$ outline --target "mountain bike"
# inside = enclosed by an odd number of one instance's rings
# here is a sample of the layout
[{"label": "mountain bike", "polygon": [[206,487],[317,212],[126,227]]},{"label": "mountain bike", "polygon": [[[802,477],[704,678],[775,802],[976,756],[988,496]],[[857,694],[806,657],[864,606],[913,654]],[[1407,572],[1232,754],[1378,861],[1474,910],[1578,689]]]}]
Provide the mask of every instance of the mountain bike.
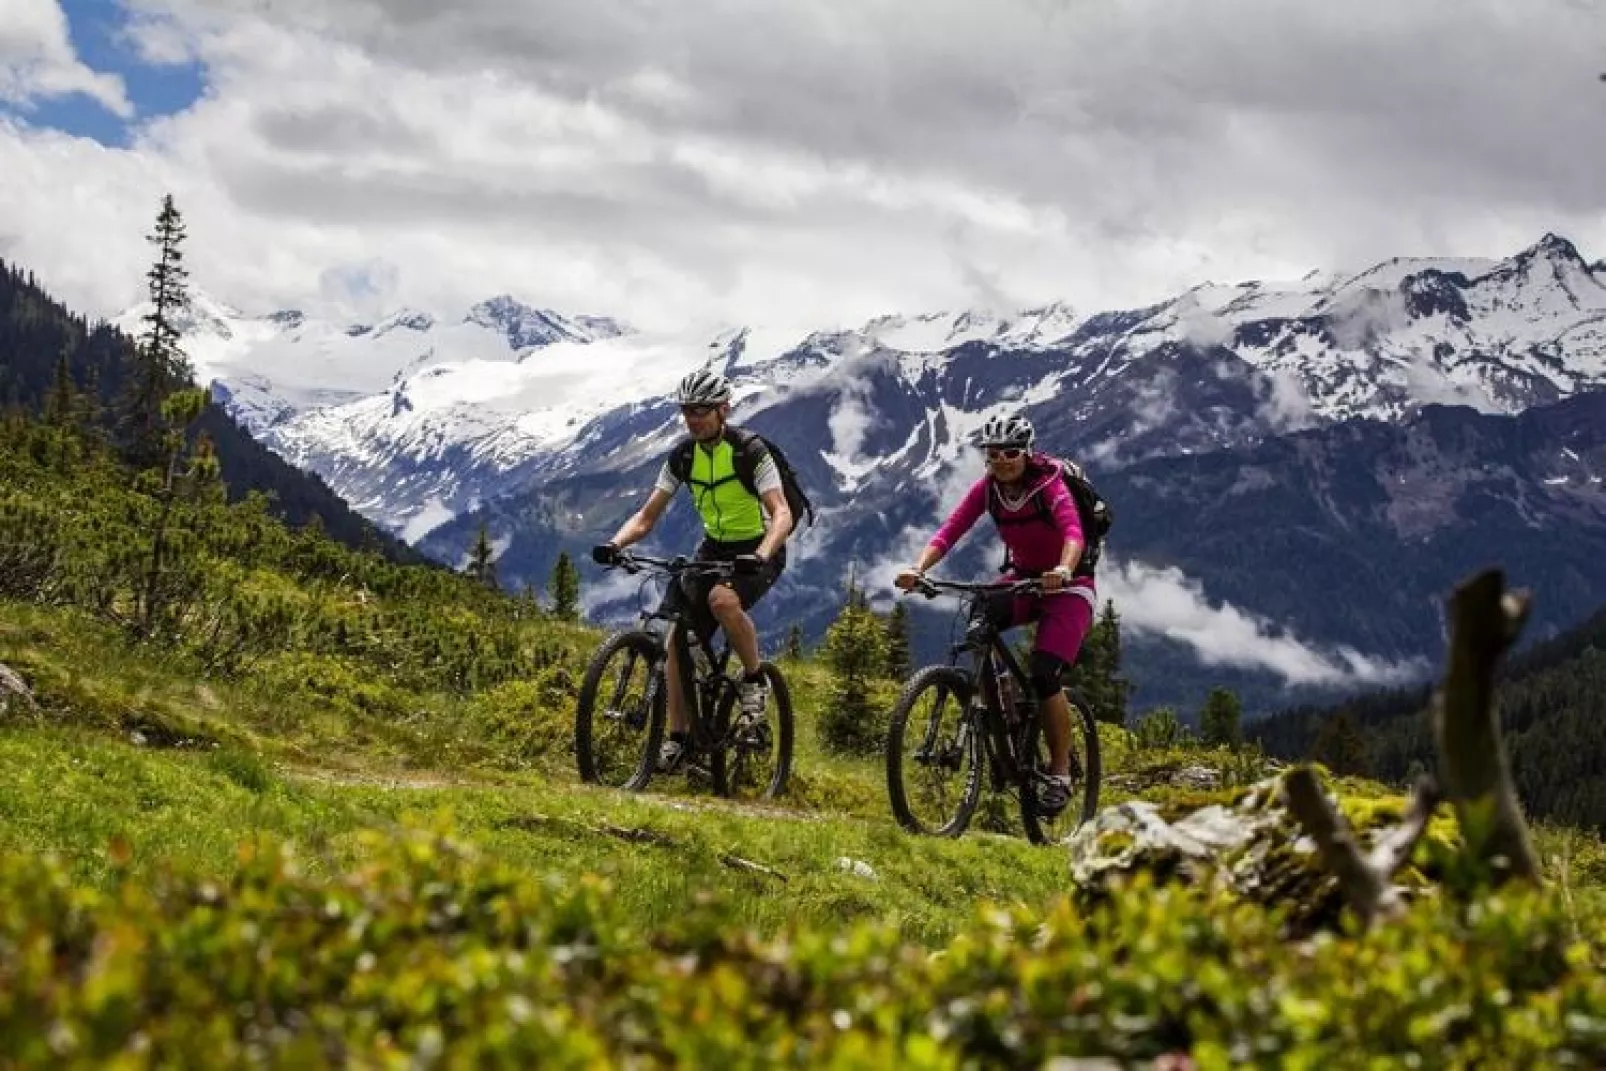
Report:
[{"label": "mountain bike", "polygon": [[[1009,791],[1017,797],[1025,831],[1030,841],[1041,844],[1059,841],[1096,813],[1101,777],[1101,757],[1096,721],[1091,706],[1075,689],[1064,688],[1071,707],[1071,804],[1056,817],[1039,812],[1037,787],[1050,771],[1050,754],[1028,676],[985,610],[987,600],[998,596],[1042,593],[1041,581],[1032,578],[1008,583],[959,583],[922,578],[913,590],[930,598],[949,593],[965,601],[970,617],[964,640],[950,648],[950,663],[925,666],[909,677],[893,709],[886,744],[886,770],[891,807],[901,826],[913,833],[958,837],[968,826],[980,799],[984,773],[995,793]],[[917,814],[917,804],[934,798],[938,809],[934,817]],[[951,777],[963,785],[952,793],[946,785]],[[959,656],[969,654],[969,665],[958,665]]]},{"label": "mountain bike", "polygon": [[683,556],[667,559],[622,553],[613,568],[669,578],[668,589],[657,609],[643,612],[637,626],[612,634],[593,655],[581,684],[575,722],[575,751],[581,780],[636,791],[644,789],[654,775],[667,717],[667,640],[676,649],[689,728],[685,768],[708,776],[719,796],[772,798],[782,793],[789,777],[793,746],[793,714],[787,682],[778,667],[767,661],[760,664],[771,691],[764,718],[748,722],[732,714],[737,708],[739,681],[726,670],[733,653],[727,640],[716,651],[707,638],[695,635],[680,577],[706,575],[722,579],[734,576],[731,562],[693,561]]}]

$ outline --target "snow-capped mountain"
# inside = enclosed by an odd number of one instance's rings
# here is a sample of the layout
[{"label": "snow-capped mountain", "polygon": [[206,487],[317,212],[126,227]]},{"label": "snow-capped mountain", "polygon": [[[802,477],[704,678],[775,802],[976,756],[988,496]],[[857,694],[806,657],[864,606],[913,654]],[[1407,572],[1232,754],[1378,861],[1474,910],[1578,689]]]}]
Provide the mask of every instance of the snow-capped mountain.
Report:
[{"label": "snow-capped mountain", "polygon": [[[451,318],[403,308],[375,323],[333,324],[286,311],[256,318],[198,294],[183,341],[199,373],[235,417],[288,459],[319,474],[367,515],[411,538],[466,508],[557,474],[594,466],[615,447],[604,430],[661,399],[685,370],[712,359],[740,377],[752,414],[787,397],[830,396],[827,426],[840,433],[822,453],[846,492],[881,457],[854,440],[873,423],[896,425],[894,449],[912,444],[917,424],[931,423],[928,463],[952,461],[964,433],[997,406],[1052,403],[1047,432],[1074,438],[1089,460],[1110,468],[1146,457],[1249,443],[1269,434],[1357,416],[1397,419],[1430,402],[1465,404],[1486,412],[1512,412],[1606,383],[1606,271],[1589,266],[1566,239],[1550,235],[1503,260],[1397,258],[1359,271],[1315,273],[1292,283],[1203,284],[1152,307],[1081,316],[1063,303],[1007,315],[977,311],[884,316],[859,326],[798,335],[758,327],[646,336],[605,317],[561,315],[500,295]],[[673,434],[672,413],[659,405],[656,434]],[[865,385],[883,383],[872,406]],[[134,329],[142,308],[121,318]]]},{"label": "snow-capped mountain", "polygon": [[[632,374],[632,356],[654,364],[652,348],[633,343],[630,325],[602,316],[568,316],[523,304],[506,293],[476,304],[461,316],[445,319],[419,309],[401,308],[374,322],[340,324],[311,319],[296,309],[250,316],[200,290],[179,318],[183,344],[201,382],[211,385],[215,398],[254,435],[294,464],[320,474],[355,508],[407,538],[479,501],[579,416],[565,408],[578,381],[597,400],[609,397],[609,377]],[[130,309],[113,322],[136,334],[149,304]],[[601,340],[612,343],[612,360],[581,352]]]},{"label": "snow-capped mountain", "polygon": [[[319,474],[358,509],[442,560],[457,561],[483,519],[506,549],[500,573],[509,583],[541,583],[559,547],[575,550],[609,533],[639,501],[663,452],[682,431],[668,394],[683,372],[708,361],[737,381],[736,418],[781,442],[821,511],[817,525],[796,537],[788,582],[767,611],[818,629],[836,604],[846,562],[875,574],[907,558],[976,470],[968,436],[990,413],[1025,409],[1049,447],[1084,460],[1101,479],[1130,473],[1129,501],[1157,494],[1164,479],[1195,480],[1184,461],[1215,456],[1232,459],[1294,432],[1316,433],[1358,416],[1404,425],[1433,404],[1451,403],[1497,417],[1606,387],[1606,265],[1589,265],[1565,238],[1550,235],[1504,260],[1396,259],[1354,271],[1314,272],[1297,281],[1202,285],[1146,308],[1082,314],[1063,304],[1013,313],[969,311],[881,317],[860,325],[805,333],[765,327],[707,328],[660,336],[494,298],[457,317],[403,309],[374,324],[332,325],[290,312],[252,318],[202,299],[185,343],[197,367],[237,416],[276,451]],[[1167,563],[1188,562],[1209,591],[1230,590],[1254,613],[1256,580],[1233,588],[1220,552],[1194,561],[1184,552],[1195,516],[1185,510],[1151,522],[1184,535],[1183,544],[1139,540]],[[689,511],[675,510],[654,539],[684,548],[694,534]],[[1355,635],[1316,629],[1321,642],[1351,644],[1379,636],[1357,617]],[[1416,502],[1389,507],[1402,517],[1437,503],[1457,514],[1423,487]],[[1232,494],[1298,475],[1265,469]],[[1390,637],[1380,654],[1407,656],[1415,649]],[[1275,577],[1286,563],[1269,561],[1254,570]],[[1322,447],[1320,455],[1342,465],[1343,449]],[[978,556],[954,563],[969,570],[989,565]]]}]

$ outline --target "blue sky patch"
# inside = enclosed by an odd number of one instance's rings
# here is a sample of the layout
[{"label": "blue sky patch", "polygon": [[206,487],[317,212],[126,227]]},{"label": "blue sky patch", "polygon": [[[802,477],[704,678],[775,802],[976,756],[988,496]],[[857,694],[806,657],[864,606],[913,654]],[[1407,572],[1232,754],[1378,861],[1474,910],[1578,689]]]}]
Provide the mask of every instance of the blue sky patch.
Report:
[{"label": "blue sky patch", "polygon": [[71,43],[80,62],[94,71],[119,75],[136,113],[126,121],[89,95],[78,93],[37,99],[27,108],[14,108],[0,102],[0,110],[16,113],[31,126],[60,130],[71,135],[91,138],[107,146],[126,147],[130,141],[131,128],[153,118],[182,111],[200,97],[205,89],[205,69],[197,62],[176,65],[153,65],[145,62],[123,32],[128,14],[113,0],[61,0],[68,21]]}]

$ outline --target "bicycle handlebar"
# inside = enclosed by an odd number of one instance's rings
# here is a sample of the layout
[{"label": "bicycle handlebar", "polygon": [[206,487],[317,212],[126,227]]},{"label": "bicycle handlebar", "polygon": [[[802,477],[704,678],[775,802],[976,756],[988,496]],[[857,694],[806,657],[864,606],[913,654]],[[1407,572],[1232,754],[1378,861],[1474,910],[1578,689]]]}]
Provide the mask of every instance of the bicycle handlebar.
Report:
[{"label": "bicycle handlebar", "polygon": [[648,568],[672,575],[686,572],[720,574],[729,576],[735,574],[735,563],[727,561],[696,561],[682,555],[671,558],[661,558],[620,551],[616,561],[608,568],[621,568],[630,573],[636,573]]},{"label": "bicycle handlebar", "polygon": [[1015,594],[1035,594],[1043,592],[1041,578],[1026,578],[1009,582],[975,582],[971,583],[941,580],[920,576],[909,593],[920,593],[930,600],[942,593],[975,594],[1006,593]]}]

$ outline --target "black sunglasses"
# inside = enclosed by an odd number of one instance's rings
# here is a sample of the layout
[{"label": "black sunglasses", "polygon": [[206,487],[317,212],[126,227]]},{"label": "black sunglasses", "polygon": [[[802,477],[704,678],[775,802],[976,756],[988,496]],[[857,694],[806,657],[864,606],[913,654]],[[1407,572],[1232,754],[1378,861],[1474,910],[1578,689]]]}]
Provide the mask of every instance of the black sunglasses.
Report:
[{"label": "black sunglasses", "polygon": [[713,413],[718,407],[712,404],[697,404],[693,405],[683,405],[679,408],[683,416],[701,418]]},{"label": "black sunglasses", "polygon": [[1025,453],[1025,449],[1021,447],[1004,447],[986,446],[985,451],[987,460],[1007,460],[1011,461],[1019,459]]}]

